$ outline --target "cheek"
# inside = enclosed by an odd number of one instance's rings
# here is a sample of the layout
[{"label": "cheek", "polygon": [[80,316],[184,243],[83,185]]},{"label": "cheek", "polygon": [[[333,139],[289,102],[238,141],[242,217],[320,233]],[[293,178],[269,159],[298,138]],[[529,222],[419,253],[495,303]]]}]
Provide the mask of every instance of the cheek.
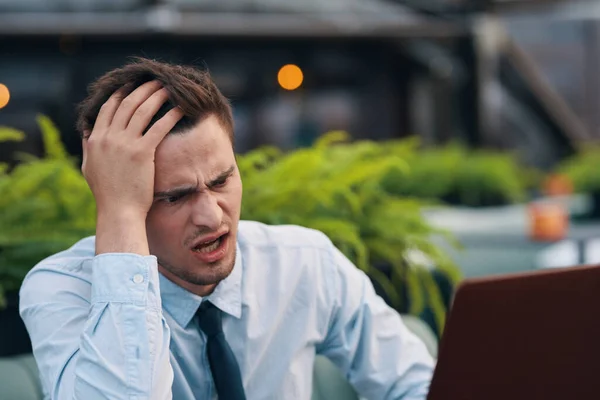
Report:
[{"label": "cheek", "polygon": [[184,230],[185,224],[185,218],[182,217],[183,212],[170,212],[156,209],[150,212],[146,220],[146,225],[147,235],[151,245],[164,246],[165,243],[173,241],[177,241],[181,237],[180,232]]},{"label": "cheek", "polygon": [[242,184],[239,178],[236,182],[231,185],[229,189],[224,195],[223,199],[226,206],[227,211],[231,213],[238,213],[241,207],[242,195]]},{"label": "cheek", "polygon": [[222,195],[219,200],[218,203],[223,213],[229,221],[239,218],[241,207],[240,195],[236,192],[232,191]]}]

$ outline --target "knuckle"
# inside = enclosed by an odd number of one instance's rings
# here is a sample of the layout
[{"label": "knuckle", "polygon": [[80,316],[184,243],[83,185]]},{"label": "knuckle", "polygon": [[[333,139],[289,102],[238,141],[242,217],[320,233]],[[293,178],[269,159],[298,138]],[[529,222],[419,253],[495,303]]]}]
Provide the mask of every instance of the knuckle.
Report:
[{"label": "knuckle", "polygon": [[97,139],[90,143],[90,147],[93,146],[96,148],[104,149],[109,145],[109,141],[104,138],[100,138],[102,139]]},{"label": "knuckle", "polygon": [[115,147],[113,141],[110,139],[104,138],[100,138],[102,139],[97,139],[92,145],[96,150],[105,153],[103,152],[108,152],[113,151]]},{"label": "knuckle", "polygon": [[142,106],[138,108],[137,109],[134,113],[134,117],[139,118],[144,118],[148,116],[149,114],[149,110],[145,107]]},{"label": "knuckle", "polygon": [[103,109],[112,108],[115,104],[119,102],[119,98],[114,96],[111,96],[107,101],[102,104],[101,109]]},{"label": "knuckle", "polygon": [[134,103],[133,99],[130,97],[125,97],[121,102],[121,106],[125,108],[129,108],[133,107]]},{"label": "knuckle", "polygon": [[86,139],[87,141],[87,147],[89,148],[93,148],[97,146],[98,139],[93,135],[91,135]]},{"label": "knuckle", "polygon": [[133,149],[132,149],[130,153],[130,157],[132,161],[139,162],[144,161],[147,155],[147,152],[141,147],[143,146],[139,146]]},{"label": "knuckle", "polygon": [[165,129],[166,125],[163,117],[154,123],[151,128],[154,131],[162,131]]},{"label": "knuckle", "polygon": [[153,127],[153,131],[157,133],[168,133],[172,128],[174,124],[174,123],[170,121],[160,120],[155,123]]}]

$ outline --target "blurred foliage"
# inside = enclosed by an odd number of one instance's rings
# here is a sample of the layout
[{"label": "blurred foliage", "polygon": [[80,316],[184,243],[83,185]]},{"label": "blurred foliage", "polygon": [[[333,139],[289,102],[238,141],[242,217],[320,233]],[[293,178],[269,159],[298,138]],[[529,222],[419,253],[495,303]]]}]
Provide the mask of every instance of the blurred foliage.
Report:
[{"label": "blurred foliage", "polygon": [[[46,155],[42,158],[37,158],[30,154],[16,154],[22,162],[9,171],[8,167],[0,168],[0,248],[0,307],[5,301],[4,292],[18,290],[25,275],[38,261],[58,251],[63,250],[83,237],[95,233],[95,205],[93,197],[77,166],[76,160],[68,156],[61,142],[59,132],[50,120],[44,116],[38,116],[37,121],[43,136]],[[3,126],[0,130],[0,142],[10,140],[22,140],[25,134]]]},{"label": "blurred foliage", "polygon": [[[314,146],[285,153],[271,147],[260,148],[239,157],[238,162],[244,185],[244,200],[242,204],[242,218],[272,224],[296,224],[323,231],[341,251],[345,254],[377,284],[393,307],[404,312],[419,315],[426,307],[433,313],[438,331],[442,330],[446,311],[439,288],[432,277],[430,269],[434,268],[446,275],[451,282],[456,283],[460,274],[458,269],[447,255],[430,241],[434,235],[442,235],[456,243],[448,233],[432,227],[423,217],[421,211],[422,204],[416,199],[406,198],[393,194],[383,186],[393,175],[405,179],[410,170],[402,152],[387,151],[388,143],[368,141],[349,142],[344,132],[331,132],[320,139]],[[378,266],[390,266],[390,274],[384,274]]]},{"label": "blurred foliage", "polygon": [[600,145],[595,145],[580,149],[576,154],[566,159],[557,166],[554,172],[567,176],[571,181],[576,192],[587,193],[600,192],[600,174],[598,171],[598,160],[600,160]]},{"label": "blurred foliage", "polygon": [[536,171],[526,168],[518,162],[517,157],[511,153],[485,150],[470,150],[458,143],[453,143],[443,146],[431,148],[422,148],[417,138],[410,138],[391,142],[385,147],[389,152],[402,155],[411,170],[407,176],[394,170],[384,181],[385,189],[395,195],[412,197],[439,202],[467,206],[496,206],[526,201],[528,189],[536,184],[538,177]]}]

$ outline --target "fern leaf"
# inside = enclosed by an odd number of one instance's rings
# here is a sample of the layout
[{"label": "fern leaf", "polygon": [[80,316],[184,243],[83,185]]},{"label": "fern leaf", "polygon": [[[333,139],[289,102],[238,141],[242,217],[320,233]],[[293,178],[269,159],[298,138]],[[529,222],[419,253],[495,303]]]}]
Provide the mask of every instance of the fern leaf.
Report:
[{"label": "fern leaf", "polygon": [[0,142],[13,141],[20,141],[24,140],[25,136],[25,133],[19,130],[12,128],[8,127],[0,126]]},{"label": "fern leaf", "polygon": [[61,142],[60,133],[58,129],[51,119],[44,115],[38,115],[36,119],[41,132],[47,157],[51,159],[66,159],[68,158],[66,150]]}]

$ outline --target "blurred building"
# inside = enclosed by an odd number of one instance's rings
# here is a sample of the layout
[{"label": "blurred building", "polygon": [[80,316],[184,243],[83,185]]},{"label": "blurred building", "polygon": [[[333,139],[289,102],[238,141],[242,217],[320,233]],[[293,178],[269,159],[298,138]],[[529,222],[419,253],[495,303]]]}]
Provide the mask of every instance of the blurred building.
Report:
[{"label": "blurred building", "polygon": [[[435,1],[430,3],[389,0],[220,0],[5,0],[0,3],[0,81],[12,91],[9,104],[0,111],[0,124],[16,127],[31,133],[28,143],[17,145],[2,144],[1,159],[21,145],[38,152],[41,147],[35,124],[35,114],[45,113],[58,123],[70,152],[80,154],[79,141],[74,129],[74,107],[86,94],[86,85],[106,71],[123,64],[129,56],[136,55],[207,67],[234,105],[239,152],[264,144],[275,144],[286,149],[306,145],[326,130],[343,129],[355,137],[380,139],[418,134],[431,145],[458,138],[472,145],[518,149],[529,163],[546,166],[568,153],[579,142],[590,139],[587,129],[597,117],[582,96],[593,96],[588,76],[577,71],[588,70],[598,60],[584,55],[589,46],[597,46],[597,39],[583,40],[567,28],[552,30],[554,36],[545,42],[546,52],[541,51],[544,35],[518,25],[523,12],[517,6],[545,1]],[[304,80],[296,90],[283,89],[277,79],[279,69],[288,63],[300,66]],[[556,59],[567,58],[574,63],[561,71],[557,62],[539,72],[528,63],[530,57],[544,61],[544,55]],[[515,44],[506,45],[502,40],[506,25],[526,51]],[[552,87],[558,88],[559,96],[553,96]]]}]

